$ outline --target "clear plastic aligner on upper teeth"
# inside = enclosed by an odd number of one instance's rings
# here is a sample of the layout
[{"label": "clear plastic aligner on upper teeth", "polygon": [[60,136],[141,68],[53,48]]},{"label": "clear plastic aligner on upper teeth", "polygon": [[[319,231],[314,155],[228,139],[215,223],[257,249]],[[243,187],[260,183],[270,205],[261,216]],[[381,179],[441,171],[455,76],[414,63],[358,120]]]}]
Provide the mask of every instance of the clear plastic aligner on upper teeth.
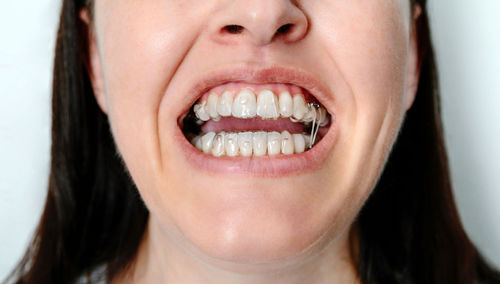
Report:
[{"label": "clear plastic aligner on upper teeth", "polygon": [[257,96],[252,90],[245,88],[240,91],[233,100],[233,96],[229,91],[225,91],[219,96],[214,93],[209,94],[208,98],[194,105],[193,110],[197,118],[202,121],[207,121],[211,119],[217,121],[222,117],[233,116],[239,118],[252,118],[257,116],[263,119],[289,118],[295,122],[309,123],[313,121],[317,111],[321,109],[318,121],[320,126],[324,126],[328,124],[328,116],[326,111],[323,107],[319,106],[315,109],[311,108],[302,94],[296,94],[293,96],[287,91],[281,92],[278,98],[271,90],[263,90]]},{"label": "clear plastic aligner on upper teeth", "polygon": [[217,111],[218,95],[214,93],[211,93],[208,97],[206,106],[208,114],[212,119],[216,119],[221,116],[219,114]]},{"label": "clear plastic aligner on upper teeth", "polygon": [[256,132],[222,132],[217,133],[213,132],[209,132],[205,134],[194,137],[191,142],[198,150],[216,157],[227,156],[231,157],[240,156],[248,157],[253,155],[254,156],[276,155],[280,154],[287,155],[303,153],[306,149],[306,143],[310,140],[310,136],[303,134],[290,134],[287,130],[280,133],[275,131],[269,132],[260,131]]},{"label": "clear plastic aligner on upper teeth", "polygon": [[256,116],[257,110],[257,101],[254,94],[251,90],[247,89],[242,89],[235,98],[233,102],[232,109],[232,116],[239,118],[251,118]]},{"label": "clear plastic aligner on upper teeth", "polygon": [[273,92],[268,90],[264,90],[259,93],[257,100],[257,108],[256,113],[260,118],[265,119],[276,119],[280,116],[278,100]]}]

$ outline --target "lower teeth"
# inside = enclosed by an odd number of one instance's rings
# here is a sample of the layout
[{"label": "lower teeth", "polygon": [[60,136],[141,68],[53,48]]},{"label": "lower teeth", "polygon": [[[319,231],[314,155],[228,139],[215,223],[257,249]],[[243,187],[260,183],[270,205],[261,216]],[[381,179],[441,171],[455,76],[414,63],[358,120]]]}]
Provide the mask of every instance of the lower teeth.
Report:
[{"label": "lower teeth", "polygon": [[287,130],[280,133],[275,131],[269,132],[260,131],[256,132],[222,132],[217,133],[213,132],[209,132],[205,134],[196,136],[190,142],[199,150],[203,152],[217,157],[224,156],[234,157],[237,156],[242,156],[246,157],[253,156],[278,155],[278,154],[289,155],[302,153],[312,146],[310,136],[305,134],[290,134]]}]

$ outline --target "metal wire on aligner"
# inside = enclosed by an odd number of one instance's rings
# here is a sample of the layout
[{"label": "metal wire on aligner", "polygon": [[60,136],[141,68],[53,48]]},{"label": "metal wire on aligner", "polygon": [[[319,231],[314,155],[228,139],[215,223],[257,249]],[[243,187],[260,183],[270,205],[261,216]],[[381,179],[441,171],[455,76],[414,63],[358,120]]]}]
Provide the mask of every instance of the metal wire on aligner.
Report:
[{"label": "metal wire on aligner", "polygon": [[309,141],[309,145],[308,147],[310,150],[313,146],[317,136],[319,129],[321,121],[321,113],[318,114],[318,112],[321,112],[321,108],[316,104],[312,103],[308,103],[309,109],[310,107],[313,112],[313,116],[314,115],[312,123],[311,133]]}]

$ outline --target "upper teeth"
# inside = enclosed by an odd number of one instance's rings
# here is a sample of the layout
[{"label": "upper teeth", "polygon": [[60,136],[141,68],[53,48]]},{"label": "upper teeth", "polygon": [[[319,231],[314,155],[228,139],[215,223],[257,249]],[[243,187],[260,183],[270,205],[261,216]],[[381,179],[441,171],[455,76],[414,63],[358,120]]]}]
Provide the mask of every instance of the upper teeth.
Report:
[{"label": "upper teeth", "polygon": [[328,118],[326,110],[320,105],[319,110],[310,103],[307,103],[303,95],[299,93],[292,96],[287,90],[277,95],[269,90],[263,90],[257,95],[250,89],[244,87],[233,99],[233,94],[228,91],[224,91],[220,96],[215,93],[210,93],[207,98],[194,105],[193,110],[199,120],[206,121],[211,119],[217,121],[222,117],[233,116],[239,118],[252,118],[257,116],[263,119],[276,119],[280,117],[289,118],[295,121],[307,122],[311,122],[316,119],[320,126],[324,126],[328,124]]}]

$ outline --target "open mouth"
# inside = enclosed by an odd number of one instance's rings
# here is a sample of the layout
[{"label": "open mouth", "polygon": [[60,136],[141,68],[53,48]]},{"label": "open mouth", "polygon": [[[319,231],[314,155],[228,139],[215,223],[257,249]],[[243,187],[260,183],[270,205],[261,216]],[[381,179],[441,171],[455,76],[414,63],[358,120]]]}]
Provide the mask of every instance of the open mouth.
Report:
[{"label": "open mouth", "polygon": [[328,130],[335,116],[327,111],[307,90],[292,84],[275,84],[257,85],[238,83],[226,83],[207,91],[193,104],[188,112],[181,117],[180,125],[184,134],[188,141],[201,152],[216,157],[251,157],[301,154],[310,150],[321,140]]}]

